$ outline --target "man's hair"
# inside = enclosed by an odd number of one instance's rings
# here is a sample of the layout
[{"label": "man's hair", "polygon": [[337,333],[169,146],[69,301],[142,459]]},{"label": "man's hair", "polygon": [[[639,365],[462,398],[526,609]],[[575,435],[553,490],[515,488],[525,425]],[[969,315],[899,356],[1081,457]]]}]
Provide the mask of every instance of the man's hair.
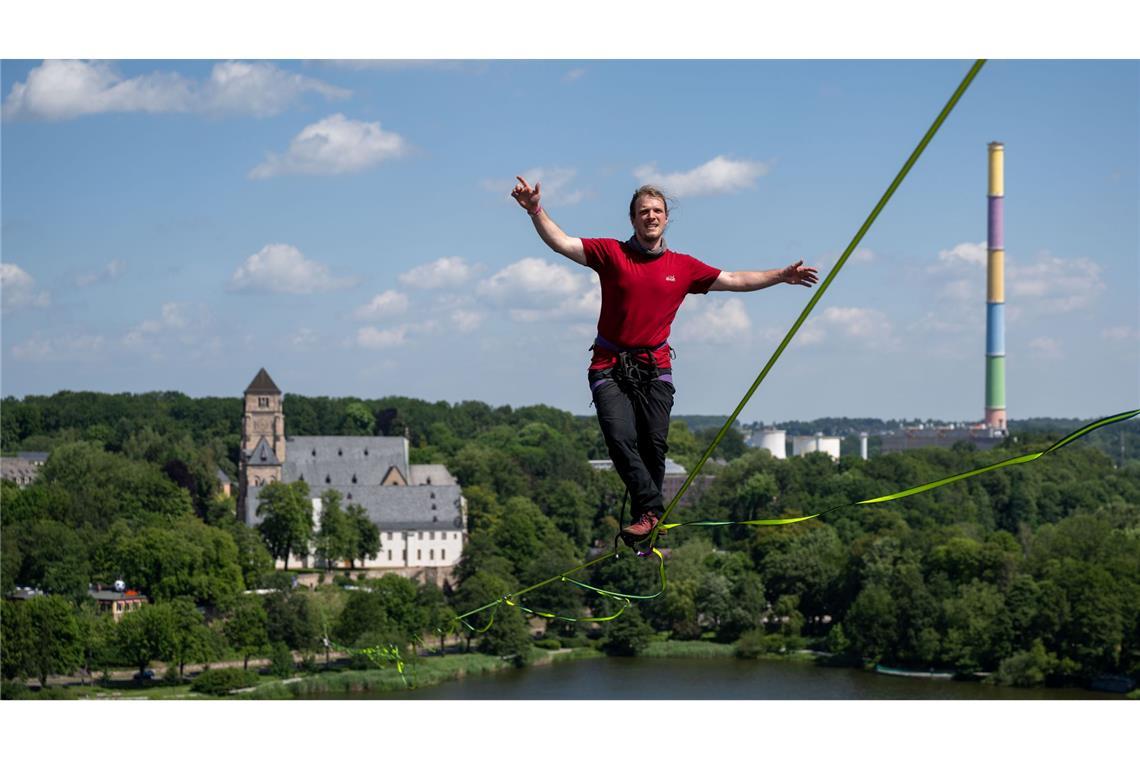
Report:
[{"label": "man's hair", "polygon": [[635,208],[639,198],[645,195],[658,198],[662,202],[665,207],[665,213],[668,215],[669,202],[664,193],[658,188],[652,185],[643,185],[636,190],[630,202],[629,209],[629,217],[632,222],[635,216]]}]

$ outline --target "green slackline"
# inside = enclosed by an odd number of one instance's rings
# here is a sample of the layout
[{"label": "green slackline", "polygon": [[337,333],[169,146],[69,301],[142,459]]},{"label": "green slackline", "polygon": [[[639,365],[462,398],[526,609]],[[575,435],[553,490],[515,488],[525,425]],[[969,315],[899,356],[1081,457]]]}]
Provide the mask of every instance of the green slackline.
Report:
[{"label": "green slackline", "polygon": [[[757,389],[866,233],[985,63],[984,59],[978,59],[973,65],[862,225],[834,267],[817,290],[738,405],[688,476],[663,513],[660,521],[649,535],[648,545],[661,564],[662,589],[652,596],[643,597],[593,589],[606,595],[628,599],[639,598],[652,598],[663,592],[665,583],[663,558],[654,546],[660,530],[667,527],[665,521]],[[486,630],[493,621],[493,609],[514,598],[558,580],[571,581],[567,576],[606,559],[612,555],[604,555],[570,570],[458,616],[452,622],[452,630],[456,621],[476,631],[464,618],[492,608],[491,620],[479,632]],[[811,518],[793,518],[785,520],[759,522],[751,521],[745,524],[771,525],[786,524]],[[587,587],[578,581],[572,581],[578,585]]]},{"label": "green slackline", "polygon": [[946,119],[984,64],[984,59],[978,59],[973,65],[907,160],[847,247],[835,266],[821,284],[744,396],[722,427],[662,514],[660,523],[654,528],[649,537],[650,546],[654,545],[659,531],[709,457],[719,444],[801,326],[828,288],[864,236]]},{"label": "green slackline", "polygon": [[[599,622],[615,619],[631,605],[630,600],[648,600],[660,596],[666,588],[666,578],[663,555],[655,546],[649,551],[658,558],[660,587],[654,594],[641,595],[625,593],[599,588],[569,577],[573,573],[614,555],[608,554],[520,591],[500,598],[491,603],[455,618],[478,634],[487,630],[493,622],[493,608],[505,603],[541,617],[569,622]],[[761,526],[781,526],[812,520],[843,508],[885,503],[935,489],[959,481],[1009,466],[1028,463],[1052,452],[1056,451],[1099,428],[1140,416],[1140,408],[1097,420],[1069,434],[1043,450],[1018,456],[892,493],[836,506],[808,516],[757,519],[741,521],[715,520],[699,520],[663,525],[667,529],[700,526],[710,527],[736,525]],[[515,602],[514,598],[556,580],[571,583],[605,597],[624,601],[626,606],[613,615],[600,618],[571,618],[533,610]],[[492,609],[490,619],[484,627],[477,629],[462,619],[487,609]]]}]

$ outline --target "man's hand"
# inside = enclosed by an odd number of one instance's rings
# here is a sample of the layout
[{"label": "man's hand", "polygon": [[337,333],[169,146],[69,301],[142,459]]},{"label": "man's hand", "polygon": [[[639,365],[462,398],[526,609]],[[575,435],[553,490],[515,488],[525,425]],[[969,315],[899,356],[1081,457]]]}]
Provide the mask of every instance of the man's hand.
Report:
[{"label": "man's hand", "polygon": [[537,181],[533,188],[520,176],[516,176],[518,182],[511,194],[514,199],[530,214],[534,214],[540,206],[540,189],[541,183]]},{"label": "man's hand", "polygon": [[809,287],[818,282],[818,270],[815,268],[802,266],[803,261],[801,260],[781,270],[779,277],[782,281],[788,284],[799,284]]}]

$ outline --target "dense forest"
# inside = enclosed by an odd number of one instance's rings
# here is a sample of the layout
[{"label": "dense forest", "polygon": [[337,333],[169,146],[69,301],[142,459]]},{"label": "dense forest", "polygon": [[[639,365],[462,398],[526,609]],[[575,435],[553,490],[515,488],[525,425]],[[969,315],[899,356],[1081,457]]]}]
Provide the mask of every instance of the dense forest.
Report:
[{"label": "dense forest", "polygon": [[[0,419],[2,450],[50,452],[37,483],[24,489],[2,484],[2,584],[6,594],[19,585],[47,592],[26,602],[3,602],[4,677],[30,677],[125,664],[143,670],[152,659],[176,664],[295,651],[319,659],[326,637],[346,646],[407,645],[463,612],[584,562],[599,547],[612,546],[623,489],[614,473],[593,471],[586,460],[607,457],[595,421],[548,407],[495,408],[479,402],[437,403],[394,397],[373,400],[285,397],[288,435],[402,435],[411,440],[413,462],[444,462],[461,482],[469,507],[469,539],[454,587],[445,592],[393,576],[363,581],[345,576],[312,592],[273,568],[270,536],[235,522],[233,501],[219,496],[217,470],[236,480],[242,402],[236,398],[193,399],[178,393],[113,394],[67,393],[3,401]],[[1133,421],[1109,427],[1032,464],[1005,469],[884,505],[842,508],[818,520],[772,528],[723,527],[675,529],[663,539],[668,577],[666,592],[602,626],[549,623],[545,636],[565,644],[594,638],[607,653],[636,654],[654,636],[734,642],[740,657],[811,647],[848,661],[991,675],[998,682],[1021,685],[1084,683],[1105,672],[1140,676],[1140,427]],[[717,476],[695,505],[674,517],[736,520],[809,514],[932,480],[1040,448],[1080,425],[1033,421],[991,452],[965,445],[835,461],[820,453],[783,461],[745,446],[739,430],[730,431],[704,472]],[[604,588],[648,594],[660,587],[655,563],[627,555],[594,565],[585,581]],[[532,632],[516,608],[501,607],[486,634],[468,636],[467,646],[526,660]],[[614,612],[611,601],[567,583],[553,583],[526,597],[527,606],[573,617]],[[155,602],[116,625],[94,613],[86,589],[122,579]],[[687,466],[695,463],[718,429],[677,419],[670,430],[670,457]],[[277,590],[269,595],[242,594],[253,588]],[[316,530],[311,541],[333,541]]]}]

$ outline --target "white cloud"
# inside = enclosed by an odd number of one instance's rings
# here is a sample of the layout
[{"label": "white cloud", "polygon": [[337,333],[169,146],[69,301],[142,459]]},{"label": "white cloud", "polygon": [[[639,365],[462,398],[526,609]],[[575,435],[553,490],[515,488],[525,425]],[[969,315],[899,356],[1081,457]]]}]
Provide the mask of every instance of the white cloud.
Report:
[{"label": "white cloud", "polygon": [[1104,328],[1101,333],[1103,338],[1114,341],[1133,341],[1140,340],[1140,330],[1126,325]]},{"label": "white cloud", "polygon": [[453,325],[462,333],[469,333],[474,331],[481,325],[485,318],[485,314],[478,311],[463,309],[457,309],[451,313],[451,320]]},{"label": "white cloud", "polygon": [[950,249],[944,249],[937,254],[937,259],[940,265],[931,269],[940,269],[964,264],[973,267],[985,267],[987,260],[987,246],[985,242],[977,243],[964,242],[957,245]]},{"label": "white cloud", "polygon": [[201,81],[190,79],[174,72],[155,72],[126,79],[110,63],[67,60],[47,60],[29,72],[27,80],[13,85],[3,107],[4,118],[58,120],[110,112],[237,114],[263,117],[280,113],[306,93],[313,92],[330,99],[348,97],[348,91],[311,78],[285,71],[269,63],[222,62],[214,66],[208,79]]},{"label": "white cloud", "polygon": [[476,293],[500,305],[527,305],[542,308],[548,307],[552,299],[563,299],[572,297],[582,291],[587,279],[563,266],[539,258],[525,258],[504,268],[476,286]]},{"label": "white cloud", "polygon": [[751,330],[751,322],[745,309],[743,300],[738,298],[728,298],[723,300],[697,299],[690,302],[691,306],[682,312],[677,331],[678,337],[682,339],[716,344],[725,344],[747,339]]},{"label": "white cloud", "polygon": [[7,313],[29,307],[47,307],[51,301],[50,293],[37,289],[33,277],[20,267],[14,264],[0,263],[0,301],[2,301],[2,312]]},{"label": "white cloud", "polygon": [[209,80],[200,87],[200,111],[269,116],[285,111],[290,104],[309,92],[317,93],[328,100],[347,98],[351,94],[349,90],[333,86],[315,79],[286,71],[264,62],[225,62],[214,65]]},{"label": "white cloud", "polygon": [[1048,337],[1039,337],[1031,340],[1029,344],[1035,355],[1048,359],[1058,359],[1063,357],[1060,344],[1056,339]]},{"label": "white cloud", "polygon": [[410,301],[406,295],[393,290],[387,290],[377,295],[367,304],[355,310],[354,315],[356,319],[367,320],[378,319],[406,312]]},{"label": "white cloud", "polygon": [[356,340],[356,345],[364,348],[375,349],[388,348],[405,344],[407,338],[408,328],[405,324],[397,327],[381,330],[371,326],[362,327],[357,331]]},{"label": "white cloud", "polygon": [[44,338],[37,332],[34,336],[12,347],[12,354],[15,359],[27,361],[59,361],[97,358],[101,353],[105,344],[104,336],[92,335],[75,335]]},{"label": "white cloud", "polygon": [[552,320],[581,319],[596,320],[600,309],[600,290],[597,274],[591,271],[588,277],[543,259],[526,258],[507,266],[491,277],[479,283],[475,290],[478,295],[494,305],[507,308],[510,319],[517,322],[532,322]]},{"label": "white cloud", "polygon": [[768,166],[761,162],[745,160],[733,160],[720,155],[704,164],[688,171],[665,174],[658,171],[654,162],[634,169],[634,176],[641,182],[659,186],[668,193],[677,197],[724,194],[754,187],[756,179],[767,174],[769,170]]},{"label": "white cloud", "polygon": [[1106,287],[1101,278],[1101,266],[1088,258],[1063,259],[1042,251],[1033,263],[1025,265],[1007,262],[1006,293],[1007,300],[1023,299],[1032,302],[1034,306],[1048,313],[1062,313],[1083,309],[1092,305],[1097,297]]},{"label": "white cloud", "polygon": [[578,80],[586,74],[586,69],[582,68],[575,68],[566,72],[562,79],[563,82],[570,83]]},{"label": "white cloud", "polygon": [[292,348],[296,350],[304,350],[318,345],[319,341],[319,336],[313,328],[302,327],[289,339],[289,343]]},{"label": "white cloud", "polygon": [[427,289],[454,287],[462,285],[474,274],[474,268],[466,263],[461,257],[445,257],[416,267],[398,276],[398,280],[406,286]]},{"label": "white cloud", "polygon": [[387,160],[405,155],[409,149],[408,143],[398,134],[381,130],[380,122],[365,122],[347,119],[343,114],[337,113],[305,127],[292,139],[285,155],[269,154],[265,160],[249,172],[249,179],[263,179],[288,174],[331,175],[360,172]]},{"label": "white cloud", "polygon": [[185,303],[169,302],[161,306],[161,315],[156,319],[145,320],[131,328],[122,339],[123,345],[132,348],[153,348],[156,340],[172,335],[183,345],[193,345],[199,342],[194,334],[210,324],[211,316],[204,306],[195,307]]},{"label": "white cloud", "polygon": [[[531,167],[519,174],[532,186],[540,185],[541,203],[545,206],[567,206],[579,203],[589,196],[588,192],[571,186],[577,175],[577,170],[564,167],[540,167]],[[513,203],[509,193],[514,186],[514,182],[506,182],[499,179],[483,180],[482,187],[488,191],[501,194]]]},{"label": "white cloud", "polygon": [[122,260],[114,259],[101,269],[95,272],[80,274],[75,279],[75,284],[79,287],[86,287],[100,282],[114,280],[125,270],[126,264]]},{"label": "white cloud", "polygon": [[847,342],[856,342],[868,347],[885,348],[894,348],[899,344],[893,333],[893,327],[888,317],[879,310],[857,307],[827,307],[820,316],[809,318],[805,323],[795,339],[803,345],[819,344],[830,338],[839,338]]},{"label": "white cloud", "polygon": [[861,248],[855,250],[850,258],[851,261],[862,263],[869,263],[874,261],[877,257],[875,253],[870,249],[865,248]]},{"label": "white cloud", "polygon": [[297,248],[286,244],[269,244],[248,258],[232,275],[229,286],[231,290],[304,294],[350,287],[355,282],[350,278],[334,278],[325,265],[306,259]]}]

